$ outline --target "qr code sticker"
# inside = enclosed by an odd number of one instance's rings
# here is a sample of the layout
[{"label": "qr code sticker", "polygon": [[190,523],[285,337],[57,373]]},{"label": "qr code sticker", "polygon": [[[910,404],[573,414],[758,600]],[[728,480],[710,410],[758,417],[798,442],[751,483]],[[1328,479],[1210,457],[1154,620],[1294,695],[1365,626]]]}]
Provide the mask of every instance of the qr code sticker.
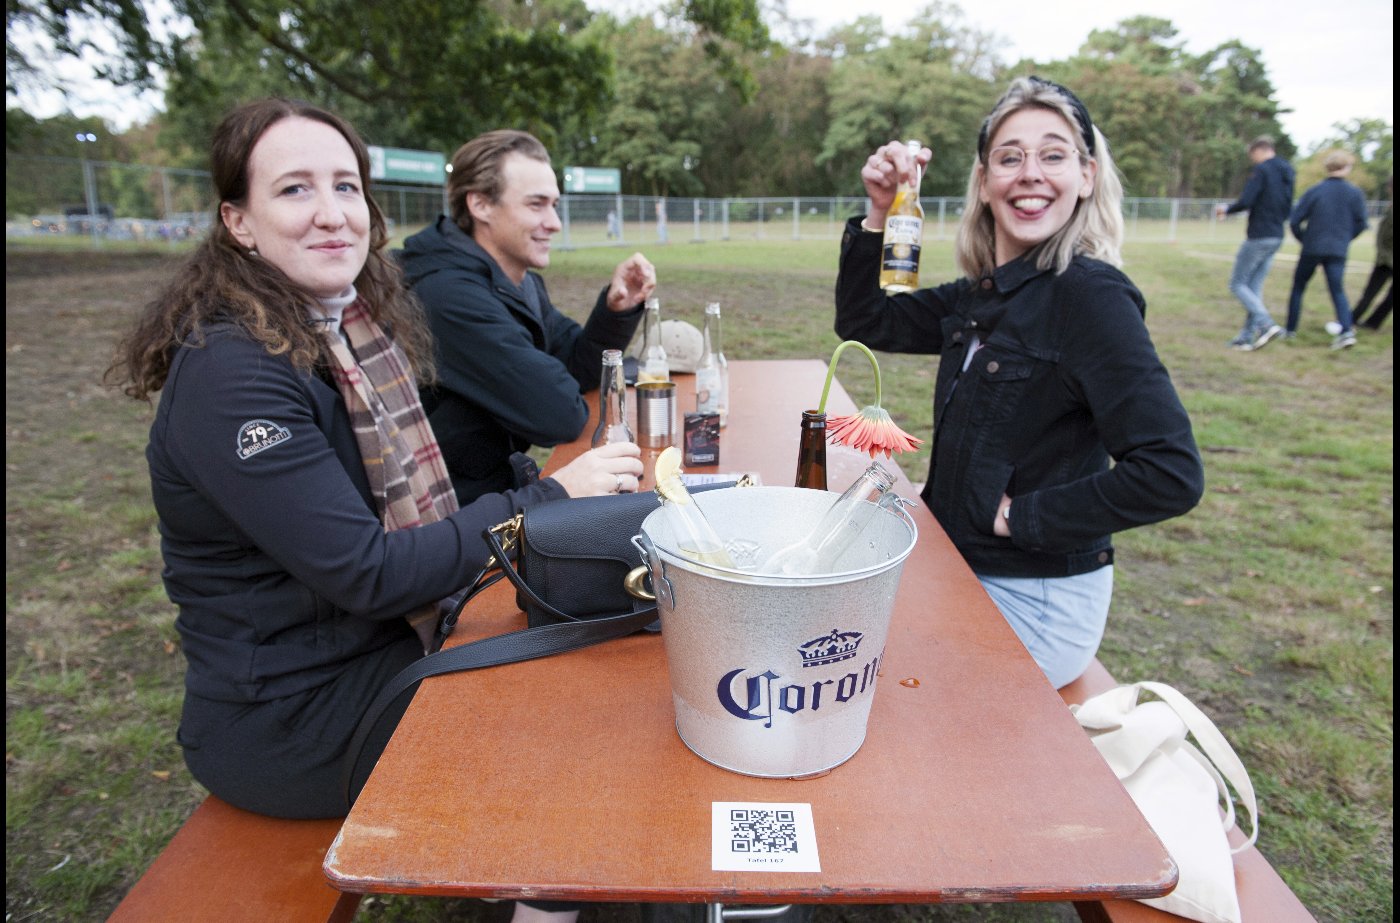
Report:
[{"label": "qr code sticker", "polygon": [[799,851],[797,839],[796,816],[792,810],[732,809],[729,815],[731,848],[734,853],[790,853],[795,854]]}]

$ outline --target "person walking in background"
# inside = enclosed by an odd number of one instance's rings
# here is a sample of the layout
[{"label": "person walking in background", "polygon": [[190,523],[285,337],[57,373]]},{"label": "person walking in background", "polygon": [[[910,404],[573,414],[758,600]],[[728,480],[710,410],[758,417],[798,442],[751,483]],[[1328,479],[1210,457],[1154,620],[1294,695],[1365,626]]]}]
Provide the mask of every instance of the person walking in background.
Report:
[{"label": "person walking in background", "polygon": [[[438,625],[441,602],[470,582],[487,557],[482,531],[541,501],[610,493],[642,471],[637,446],[613,445],[588,452],[550,478],[458,508],[415,385],[432,367],[431,335],[391,259],[384,215],[368,194],[369,156],[363,141],[344,119],[307,103],[268,98],[240,106],[223,119],[212,138],[212,175],[219,200],[211,230],[136,321],[107,375],[135,399],[160,398],[146,451],[161,540],[164,588],[179,611],[175,624],[187,665],[178,739],[193,778],[222,800],[255,813],[288,818],[344,817],[349,809],[344,779],[358,792],[410,697],[400,697],[352,765],[351,740],[362,716],[391,677],[424,655]],[[516,907],[516,920],[541,919],[550,907]]]},{"label": "person walking in background", "polygon": [[1331,345],[1332,350],[1354,347],[1356,341],[1353,319],[1344,286],[1345,263],[1350,242],[1368,227],[1364,194],[1358,187],[1346,180],[1354,163],[1354,157],[1345,151],[1334,150],[1324,158],[1323,164],[1328,176],[1305,192],[1292,211],[1289,221],[1290,229],[1302,246],[1293,281],[1285,337],[1295,338],[1300,319],[1304,290],[1318,266],[1323,268],[1334,307],[1338,329]]},{"label": "person walking in background", "polygon": [[[1356,326],[1378,331],[1391,312],[1393,305],[1393,284],[1386,284],[1391,282],[1393,271],[1393,201],[1387,204],[1387,208],[1379,226],[1377,235],[1375,264],[1364,291],[1355,308],[1353,319]],[[1363,320],[1370,308],[1372,301],[1384,286],[1386,291],[1370,319]],[[1388,196],[1393,199],[1393,175],[1387,179],[1386,188]]]},{"label": "person walking in background", "polygon": [[957,257],[964,279],[904,294],[887,295],[879,288],[883,225],[900,182],[910,182],[933,155],[926,147],[912,158],[903,142],[891,141],[869,157],[860,173],[872,207],[869,216],[850,219],[843,237],[835,293],[837,335],[882,351],[939,355],[934,398],[936,423],[928,479],[920,495],[1048,678],[1058,689],[1077,678],[1093,660],[1105,628],[1114,583],[1112,533],[1184,514],[1200,502],[1205,475],[1187,414],[1148,334],[1143,295],[1121,271],[1122,188],[1105,140],[1081,101],[1066,88],[1034,77],[1014,81],[982,125],[957,238]]},{"label": "person walking in background", "polygon": [[655,204],[656,224],[658,242],[662,244],[668,243],[667,217],[666,202],[664,199],[658,199]]},{"label": "person walking in background", "polygon": [[[408,238],[399,256],[406,279],[426,311],[436,343],[438,382],[421,393],[460,504],[483,495],[520,486],[533,477],[533,464],[525,453],[532,445],[550,447],[574,440],[590,418],[585,393],[599,387],[602,351],[626,348],[642,317],[644,301],[657,285],[654,266],[639,252],[618,263],[609,283],[600,291],[584,326],[562,313],[553,304],[538,270],[549,266],[552,237],[563,228],[556,209],[561,196],[547,149],[537,138],[523,131],[497,130],[476,137],[454,152],[447,192],[450,213]],[[634,491],[638,482],[628,475],[622,489]]]},{"label": "person walking in background", "polygon": [[1284,239],[1284,228],[1292,206],[1296,174],[1291,164],[1277,155],[1272,137],[1259,137],[1249,145],[1248,154],[1254,166],[1239,199],[1227,206],[1218,204],[1215,211],[1218,219],[1242,211],[1249,211],[1246,238],[1236,256],[1229,287],[1245,308],[1245,318],[1241,331],[1228,345],[1232,348],[1248,351],[1261,348],[1282,332],[1262,300],[1263,287],[1272,262]]}]

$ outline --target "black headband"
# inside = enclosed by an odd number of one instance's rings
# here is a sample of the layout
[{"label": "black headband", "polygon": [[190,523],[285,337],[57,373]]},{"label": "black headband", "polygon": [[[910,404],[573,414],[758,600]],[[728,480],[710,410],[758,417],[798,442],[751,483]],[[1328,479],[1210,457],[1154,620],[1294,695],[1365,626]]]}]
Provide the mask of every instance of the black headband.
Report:
[{"label": "black headband", "polygon": [[[1091,156],[1095,153],[1095,138],[1092,121],[1084,104],[1072,91],[1061,85],[1032,75],[1028,80],[1038,88],[1049,88],[1060,94],[1071,107],[1088,149],[1087,153]],[[991,115],[984,121],[979,133],[977,151],[980,160],[983,156],[989,138]],[[1003,96],[992,111],[997,111],[1008,97]]]}]

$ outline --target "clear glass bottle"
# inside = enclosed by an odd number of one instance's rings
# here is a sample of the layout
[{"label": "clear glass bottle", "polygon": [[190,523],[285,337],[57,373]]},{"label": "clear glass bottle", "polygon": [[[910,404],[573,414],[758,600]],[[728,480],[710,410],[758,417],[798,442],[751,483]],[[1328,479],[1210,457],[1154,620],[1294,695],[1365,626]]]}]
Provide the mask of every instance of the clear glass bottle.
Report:
[{"label": "clear glass bottle", "polygon": [[827,490],[826,427],[826,414],[813,410],[804,410],[799,445],[799,453],[795,486],[820,490]]},{"label": "clear glass bottle", "polygon": [[800,540],[777,551],[759,566],[758,573],[797,575],[832,573],[843,554],[854,545],[859,536],[875,517],[894,482],[894,476],[877,463],[872,463],[854,483],[834,502],[814,529]]},{"label": "clear glass bottle", "polygon": [[707,304],[705,312],[701,355],[697,363],[695,374],[696,411],[702,413],[718,413],[721,428],[727,424],[728,398],[728,367],[722,348],[721,321],[721,310],[718,301]]},{"label": "clear glass bottle", "polygon": [[602,369],[599,394],[599,419],[592,436],[591,445],[595,448],[605,444],[635,441],[627,422],[627,394],[621,350],[609,349],[602,352]]},{"label": "clear glass bottle", "polygon": [[659,298],[653,296],[647,299],[645,305],[642,354],[640,358],[637,382],[670,381],[669,363],[662,338]]},{"label": "clear glass bottle", "polygon": [[693,499],[680,476],[681,470],[677,461],[680,453],[673,446],[663,451],[656,464],[657,482],[656,491],[660,499],[664,517],[681,554],[697,562],[732,569],[737,569],[724,543]]},{"label": "clear glass bottle", "polygon": [[918,286],[920,253],[924,212],[919,200],[922,172],[916,162],[923,143],[915,139],[905,142],[910,158],[915,161],[913,183],[900,183],[885,220],[880,279],[881,288],[891,294],[915,291]]}]

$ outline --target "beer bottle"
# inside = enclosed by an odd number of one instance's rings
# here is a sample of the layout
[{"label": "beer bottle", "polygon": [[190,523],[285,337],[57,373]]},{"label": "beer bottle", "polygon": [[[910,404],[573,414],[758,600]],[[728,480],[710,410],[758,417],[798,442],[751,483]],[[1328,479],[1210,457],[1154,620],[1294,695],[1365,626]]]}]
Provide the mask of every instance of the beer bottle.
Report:
[{"label": "beer bottle", "polygon": [[654,296],[647,299],[645,305],[643,336],[643,348],[637,376],[638,383],[653,381],[670,381],[669,362],[662,338],[659,298]]},{"label": "beer bottle", "polygon": [[599,394],[599,419],[590,443],[593,448],[612,443],[635,441],[627,422],[626,405],[626,387],[621,350],[609,349],[602,352],[602,369]]},{"label": "beer bottle", "polygon": [[826,427],[826,414],[813,410],[804,410],[799,445],[799,455],[795,486],[820,490],[827,490]]},{"label": "beer bottle", "polygon": [[718,302],[712,302],[706,306],[703,331],[702,351],[695,370],[696,413],[718,413],[721,428],[727,423],[728,395],[728,367],[722,350],[721,333],[721,310]]},{"label": "beer bottle", "polygon": [[923,145],[918,140],[908,140],[906,144],[911,160],[915,161],[913,183],[900,183],[889,211],[885,219],[880,280],[880,287],[890,294],[910,292],[917,288],[924,211],[919,201],[919,188],[921,181],[921,172],[916,159]]},{"label": "beer bottle", "polygon": [[804,538],[777,551],[757,568],[760,573],[794,575],[834,573],[840,559],[874,518],[884,497],[894,483],[894,477],[878,463],[872,463],[866,470],[831,506],[815,528]]}]

